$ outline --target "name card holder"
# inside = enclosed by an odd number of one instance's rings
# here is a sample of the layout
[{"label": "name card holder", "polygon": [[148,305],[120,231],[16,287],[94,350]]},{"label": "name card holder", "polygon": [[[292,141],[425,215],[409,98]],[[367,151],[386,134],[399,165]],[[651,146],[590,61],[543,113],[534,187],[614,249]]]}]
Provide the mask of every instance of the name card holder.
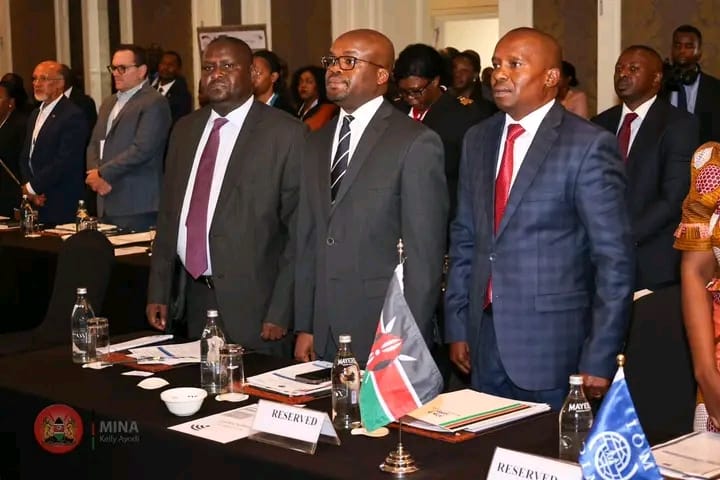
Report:
[{"label": "name card holder", "polygon": [[574,463],[506,449],[500,447],[496,447],[486,480],[516,480],[520,479],[549,480],[583,480],[581,466]]},{"label": "name card holder", "polygon": [[261,399],[259,401],[251,429],[251,433],[248,438],[257,441],[304,453],[314,454],[319,441],[339,446],[340,441],[327,413]]}]

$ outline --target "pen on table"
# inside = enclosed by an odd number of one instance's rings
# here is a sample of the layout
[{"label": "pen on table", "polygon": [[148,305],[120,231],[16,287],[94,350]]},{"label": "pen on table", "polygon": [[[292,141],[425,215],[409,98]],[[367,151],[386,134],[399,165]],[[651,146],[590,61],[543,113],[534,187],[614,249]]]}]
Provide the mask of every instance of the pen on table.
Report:
[{"label": "pen on table", "polygon": [[171,358],[175,358],[175,355],[174,355],[169,351],[161,346],[159,346],[156,348],[166,355]]}]

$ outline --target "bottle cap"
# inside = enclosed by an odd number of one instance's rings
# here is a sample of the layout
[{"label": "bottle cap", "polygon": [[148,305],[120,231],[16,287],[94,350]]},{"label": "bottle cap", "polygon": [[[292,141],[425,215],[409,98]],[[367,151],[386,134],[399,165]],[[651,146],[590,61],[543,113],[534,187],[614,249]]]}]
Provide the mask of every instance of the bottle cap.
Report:
[{"label": "bottle cap", "polygon": [[219,316],[218,311],[216,310],[208,310],[207,313],[207,317],[210,318],[215,318]]},{"label": "bottle cap", "polygon": [[76,291],[78,295],[79,294],[86,294],[87,292],[87,288],[85,287],[78,287]]},{"label": "bottle cap", "polygon": [[340,335],[339,338],[339,343],[351,343],[351,335],[344,334],[346,335]]},{"label": "bottle cap", "polygon": [[572,375],[569,377],[569,381],[570,385],[583,385],[583,376],[581,375]]},{"label": "bottle cap", "polygon": [[79,200],[78,203],[79,206],[84,206],[84,200]]}]

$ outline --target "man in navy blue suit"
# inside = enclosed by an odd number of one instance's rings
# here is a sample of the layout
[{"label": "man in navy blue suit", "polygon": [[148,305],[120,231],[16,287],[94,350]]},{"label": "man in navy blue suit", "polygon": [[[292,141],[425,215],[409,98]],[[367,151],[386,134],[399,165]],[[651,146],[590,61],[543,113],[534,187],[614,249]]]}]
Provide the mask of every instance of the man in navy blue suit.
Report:
[{"label": "man in navy blue suit", "polygon": [[85,147],[89,133],[89,126],[81,109],[63,95],[65,83],[61,73],[61,65],[53,61],[44,61],[37,65],[33,73],[32,82],[35,98],[41,105],[30,114],[27,124],[27,133],[23,152],[20,158],[20,167],[24,183],[21,189],[39,209],[39,221],[45,224],[55,224],[73,222],[78,200],[84,199]]},{"label": "man in navy blue suit", "polygon": [[569,374],[583,374],[585,389],[591,398],[599,398],[606,391],[615,370],[615,356],[621,350],[628,323],[633,284],[634,258],[626,202],[626,180],[615,136],[568,112],[556,100],[562,52],[554,38],[535,29],[521,28],[507,33],[494,48],[492,81],[493,95],[501,112],[467,131],[461,161],[457,216],[451,226],[450,275],[446,298],[446,339],[450,344],[451,361],[462,371],[471,373],[472,387],[485,392],[523,400],[543,402],[560,409],[566,394]]}]

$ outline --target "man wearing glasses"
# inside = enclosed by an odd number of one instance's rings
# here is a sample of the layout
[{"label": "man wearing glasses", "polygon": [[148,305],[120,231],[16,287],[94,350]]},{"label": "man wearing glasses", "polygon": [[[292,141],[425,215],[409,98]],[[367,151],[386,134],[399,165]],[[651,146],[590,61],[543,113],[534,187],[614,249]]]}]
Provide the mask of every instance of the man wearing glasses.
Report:
[{"label": "man wearing glasses", "polygon": [[103,101],[87,150],[87,184],[97,195],[97,211],[103,222],[113,224],[124,229],[138,231],[146,230],[156,223],[159,200],[164,151],[171,122],[170,110],[166,99],[147,83],[146,50],[134,45],[120,45],[113,56],[111,65],[107,67],[112,76],[117,92]]},{"label": "man wearing glasses", "polygon": [[304,158],[298,221],[298,243],[295,326],[297,333],[295,357],[302,362],[317,357],[332,361],[339,334],[352,334],[353,351],[361,362],[368,357],[388,285],[398,261],[397,241],[402,238],[407,259],[404,282],[406,299],[425,340],[431,339],[432,319],[439,292],[445,246],[448,200],[441,140],[436,133],[402,113],[383,98],[388,88],[394,56],[393,45],[387,37],[374,30],[363,29],[346,32],[334,42],[329,55],[321,59],[326,70],[327,97],[341,108],[338,118],[310,135]]},{"label": "man wearing glasses", "polygon": [[39,221],[47,225],[64,223],[73,221],[78,200],[84,197],[83,172],[84,168],[83,153],[89,130],[82,111],[72,102],[64,97],[65,83],[61,74],[61,65],[54,61],[44,61],[36,66],[33,72],[32,81],[34,97],[40,104],[31,114],[27,123],[27,131],[23,152],[19,161],[23,179],[22,193],[27,195],[38,209]]}]

